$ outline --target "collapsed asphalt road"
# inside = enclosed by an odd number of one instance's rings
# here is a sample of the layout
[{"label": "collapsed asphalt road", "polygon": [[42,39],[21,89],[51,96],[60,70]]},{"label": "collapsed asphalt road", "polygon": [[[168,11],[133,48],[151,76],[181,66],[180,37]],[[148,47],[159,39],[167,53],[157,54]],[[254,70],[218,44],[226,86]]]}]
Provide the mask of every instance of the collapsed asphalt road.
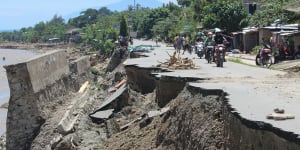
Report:
[{"label": "collapsed asphalt road", "polygon": [[[300,96],[299,92],[297,92],[300,87],[299,75],[295,74],[291,75],[285,72],[244,65],[232,62],[225,62],[223,68],[216,67],[216,64],[208,64],[204,59],[200,59],[194,54],[186,53],[180,57],[186,57],[191,58],[199,69],[185,70],[172,70],[168,69],[168,72],[158,73],[154,73],[158,77],[164,76],[169,77],[194,78],[198,78],[199,81],[189,83],[189,85],[206,89],[218,89],[222,90],[228,94],[226,97],[229,103],[236,113],[247,120],[267,123],[276,128],[282,131],[290,132],[296,135],[300,135],[300,121],[299,117],[300,111],[298,108],[300,104],[299,100]],[[163,43],[160,46],[151,52],[145,54],[149,57],[144,58],[130,59],[125,62],[125,66],[129,66],[133,65],[142,68],[154,68],[161,62],[166,61],[169,57],[168,53],[171,54],[175,51],[173,47],[166,47]],[[267,119],[266,116],[272,113],[275,108],[279,108],[284,109],[287,113],[293,115],[294,119],[279,121]],[[144,43],[151,44],[151,41],[133,41],[137,45]]]},{"label": "collapsed asphalt road", "polygon": [[[156,65],[166,61],[174,51],[173,47],[167,47],[162,43],[159,47],[155,48],[152,52],[141,54],[149,57],[133,58],[128,58],[124,63],[119,65],[111,72],[96,77],[94,85],[86,91],[88,100],[79,100],[83,108],[69,114],[77,114],[78,118],[71,131],[57,137],[44,138],[51,130],[46,128],[40,131],[40,138],[36,138],[32,149],[40,149],[39,145],[44,146],[42,142],[49,143],[52,149],[155,149],[159,150],[188,149],[239,149],[248,150],[257,149],[261,150],[268,149],[278,150],[285,149],[300,149],[299,125],[299,95],[296,90],[300,88],[299,75],[285,72],[250,66],[229,62],[224,63],[224,67],[220,68],[213,64],[209,64],[204,60],[199,58],[194,54],[186,53],[180,57],[187,57],[193,60],[197,69],[172,70],[167,68],[160,68]],[[286,112],[280,115],[290,114],[293,118],[282,120],[266,119],[277,108]],[[134,45],[155,45],[153,41],[140,41],[135,40]],[[124,80],[128,81],[120,89],[110,90],[117,84]],[[107,63],[97,65],[98,70],[104,72]],[[53,133],[57,133],[56,126],[49,126]],[[118,55],[110,60],[121,57]]]}]

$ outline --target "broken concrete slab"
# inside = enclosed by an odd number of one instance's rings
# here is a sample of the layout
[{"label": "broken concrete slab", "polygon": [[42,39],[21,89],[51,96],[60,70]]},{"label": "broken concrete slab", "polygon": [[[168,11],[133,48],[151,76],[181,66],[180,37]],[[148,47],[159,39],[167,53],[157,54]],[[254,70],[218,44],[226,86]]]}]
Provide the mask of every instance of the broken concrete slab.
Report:
[{"label": "broken concrete slab", "polygon": [[121,131],[125,130],[126,129],[134,123],[143,119],[146,115],[143,114],[143,115],[139,117],[124,125],[120,127]]},{"label": "broken concrete slab", "polygon": [[100,111],[101,110],[108,105],[118,98],[118,97],[122,95],[123,93],[127,88],[126,85],[128,84],[125,84],[123,85],[118,89],[107,99],[103,102],[101,106],[100,105],[96,111]]},{"label": "broken concrete slab", "polygon": [[107,109],[109,110],[98,111],[94,113],[89,115],[91,118],[96,119],[108,119],[113,113],[114,109]]},{"label": "broken concrete slab", "polygon": [[[57,126],[57,131],[58,129],[59,133],[64,135],[65,134],[69,133],[73,131],[74,124],[75,124],[79,116],[77,115],[79,111],[81,111],[81,110],[87,102],[87,100],[89,96],[88,90],[86,90],[80,97],[74,100],[72,104],[68,107],[68,109],[60,121]],[[75,113],[76,115],[74,115]]]},{"label": "broken concrete slab", "polygon": [[169,111],[170,109],[170,107],[167,107],[163,108],[161,110],[149,111],[148,113],[148,117],[152,118],[153,117],[161,115]]},{"label": "broken concrete slab", "polygon": [[[109,105],[116,101],[123,93],[127,88],[125,83],[119,89],[115,89],[117,90],[109,97],[93,112],[89,114],[89,117],[95,122],[100,123],[104,121],[104,119],[108,119],[112,114],[115,109],[113,108],[105,108]],[[105,109],[107,110],[102,110]]]},{"label": "broken concrete slab", "polygon": [[[148,118],[146,119],[152,118],[156,116],[162,115],[163,114],[169,111],[170,109],[170,107],[166,107],[164,108],[163,108],[160,110],[149,111],[147,114],[144,114],[128,123],[120,127],[121,130],[125,130],[126,129],[134,123],[141,120],[146,117]],[[141,128],[147,125],[143,123],[141,123],[140,126]],[[150,121],[152,119],[145,121],[146,122]]]}]

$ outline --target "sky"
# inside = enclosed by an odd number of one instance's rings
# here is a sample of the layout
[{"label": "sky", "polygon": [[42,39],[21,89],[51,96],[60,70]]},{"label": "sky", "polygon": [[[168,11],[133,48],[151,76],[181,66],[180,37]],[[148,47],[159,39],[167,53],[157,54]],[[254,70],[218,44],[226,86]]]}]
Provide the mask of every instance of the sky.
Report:
[{"label": "sky", "polygon": [[128,5],[133,5],[135,1],[136,4],[141,4],[142,7],[147,7],[154,8],[162,6],[164,2],[165,3],[173,2],[177,5],[177,0],[176,0],[5,0],[1,2],[0,9],[0,31],[7,30],[17,30],[23,27],[28,27],[33,26],[41,21],[45,22],[51,20],[55,14],[63,17],[67,21],[69,18],[79,16],[80,12],[85,10],[88,8],[93,8],[98,9],[102,7],[106,7],[111,10],[115,10],[120,11],[128,9]]}]

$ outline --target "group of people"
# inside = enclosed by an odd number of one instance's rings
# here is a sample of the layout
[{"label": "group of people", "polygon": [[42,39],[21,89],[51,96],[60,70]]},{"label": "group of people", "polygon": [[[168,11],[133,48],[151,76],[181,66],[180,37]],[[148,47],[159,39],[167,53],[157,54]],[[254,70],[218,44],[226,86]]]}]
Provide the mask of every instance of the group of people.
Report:
[{"label": "group of people", "polygon": [[[210,46],[214,46],[214,47],[220,44],[223,44],[226,48],[229,47],[230,43],[227,38],[228,36],[224,34],[223,34],[221,30],[217,30],[219,31],[215,31],[211,32],[211,31],[201,33],[201,34],[195,36],[194,41],[195,45],[198,42],[203,42],[204,47]],[[176,49],[177,53],[180,53],[180,50],[183,49],[183,54],[191,45],[193,43],[189,36],[184,35],[180,36],[181,35],[177,34],[174,39],[174,48]]]},{"label": "group of people", "polygon": [[183,36],[177,35],[176,35],[174,39],[174,48],[176,49],[177,53],[180,53],[181,48],[183,51],[183,55],[185,51],[188,50],[189,50],[190,53],[191,51],[191,45],[190,45],[191,43],[190,36],[182,35]]}]

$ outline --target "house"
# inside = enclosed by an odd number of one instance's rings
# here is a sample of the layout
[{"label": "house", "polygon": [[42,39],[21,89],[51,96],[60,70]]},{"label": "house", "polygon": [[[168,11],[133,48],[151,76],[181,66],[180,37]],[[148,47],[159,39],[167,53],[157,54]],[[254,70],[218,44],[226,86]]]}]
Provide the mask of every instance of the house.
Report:
[{"label": "house", "polygon": [[258,28],[254,27],[250,27],[246,28],[242,28],[244,29],[240,32],[234,32],[232,33],[233,45],[232,49],[237,49],[244,52],[249,53],[255,46],[259,45],[259,35]]},{"label": "house", "polygon": [[[273,45],[273,50],[275,50],[277,45],[278,46],[283,45],[285,40],[287,39],[287,37],[294,39],[293,35],[294,36],[296,36],[299,31],[299,25],[297,24],[289,24],[287,25],[280,25],[263,27],[259,29],[259,42],[262,43],[266,40],[272,45]],[[293,47],[297,47],[298,44],[299,46],[298,38],[295,38],[295,46]]]},{"label": "house", "polygon": [[65,34],[66,36],[67,41],[68,39],[68,43],[75,42],[75,43],[80,41],[80,32],[79,34],[80,29],[79,28],[76,28],[68,30]]},{"label": "house", "polygon": [[249,14],[253,15],[256,10],[260,8],[259,7],[257,3],[258,0],[242,0],[242,2],[244,5],[244,6],[248,12]]},{"label": "house", "polygon": [[278,25],[278,24],[275,26],[269,26],[260,28],[254,27],[242,28],[244,29],[240,32],[234,32],[232,33],[233,45],[232,49],[238,49],[247,53],[248,53],[256,46],[264,44],[262,43],[271,44],[273,49],[274,50],[275,50],[277,45],[283,45],[286,40],[288,39],[293,41],[294,43],[294,48],[297,48],[300,44],[300,39],[299,26],[298,24]]},{"label": "house", "polygon": [[284,6],[285,10],[293,12],[299,15],[300,15],[300,1],[298,0],[294,1],[296,2],[290,3],[288,5]]}]

